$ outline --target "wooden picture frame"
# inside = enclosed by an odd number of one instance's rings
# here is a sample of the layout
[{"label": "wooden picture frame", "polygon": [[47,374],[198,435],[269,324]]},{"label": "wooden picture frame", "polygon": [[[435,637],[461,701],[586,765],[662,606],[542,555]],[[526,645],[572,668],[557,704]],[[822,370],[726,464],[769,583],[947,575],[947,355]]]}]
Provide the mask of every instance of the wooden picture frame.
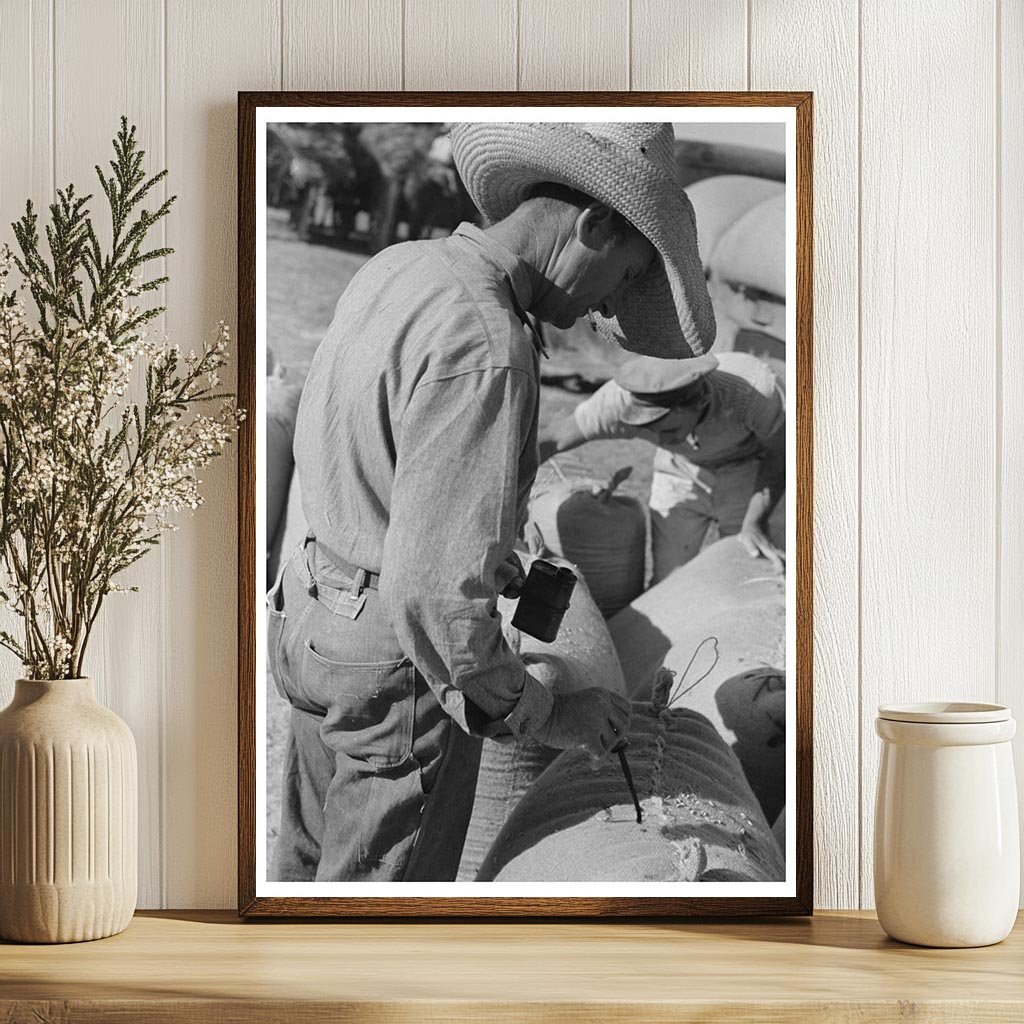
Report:
[{"label": "wooden picture frame", "polygon": [[[238,491],[239,580],[238,669],[238,911],[246,917],[327,916],[342,918],[671,917],[811,914],[813,905],[812,768],[812,521],[813,499],[812,422],[812,94],[805,92],[386,93],[240,92],[238,98],[238,402],[249,412],[240,432]],[[290,108],[293,120],[314,119],[327,108],[370,111],[387,121],[396,108],[643,108],[648,120],[672,120],[665,111],[696,110],[715,123],[724,110],[780,115],[787,127],[788,281],[795,281],[795,301],[785,300],[793,330],[787,339],[792,367],[786,407],[795,410],[795,441],[790,434],[790,466],[796,465],[796,486],[788,479],[787,506],[795,516],[795,547],[795,583],[787,583],[790,650],[786,741],[796,806],[789,813],[790,832],[784,894],[748,896],[723,887],[721,895],[619,895],[610,883],[609,894],[567,895],[548,885],[551,895],[473,895],[446,889],[443,881],[435,891],[404,895],[404,882],[391,883],[388,894],[310,895],[307,891],[266,893],[271,883],[258,876],[258,845],[264,844],[258,788],[267,785],[259,773],[259,701],[266,698],[259,684],[258,603],[259,551],[266,538],[257,538],[257,495],[260,473],[257,464],[258,376],[258,253],[264,251],[258,189],[258,131],[265,122],[265,108]],[[695,161],[714,159],[713,148],[695,146]]]}]

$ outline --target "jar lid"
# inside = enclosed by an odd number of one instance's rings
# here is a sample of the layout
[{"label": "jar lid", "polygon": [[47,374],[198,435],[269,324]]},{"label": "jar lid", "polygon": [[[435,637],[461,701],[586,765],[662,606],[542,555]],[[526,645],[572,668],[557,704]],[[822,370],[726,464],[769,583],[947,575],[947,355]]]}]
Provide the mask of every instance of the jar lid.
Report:
[{"label": "jar lid", "polygon": [[980,724],[1007,721],[1011,719],[1011,711],[1007,706],[989,703],[955,702],[924,702],[903,704],[883,705],[878,707],[878,717],[885,720],[931,724]]}]

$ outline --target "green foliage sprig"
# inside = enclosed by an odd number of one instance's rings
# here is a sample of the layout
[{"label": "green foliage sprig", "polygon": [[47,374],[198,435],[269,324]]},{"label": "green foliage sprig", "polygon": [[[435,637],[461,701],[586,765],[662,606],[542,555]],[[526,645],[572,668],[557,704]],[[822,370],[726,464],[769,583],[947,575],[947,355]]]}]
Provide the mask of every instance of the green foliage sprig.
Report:
[{"label": "green foliage sprig", "polygon": [[[92,197],[76,195],[73,185],[58,191],[45,228],[45,252],[32,202],[13,227],[20,255],[0,246],[0,562],[5,570],[0,597],[21,619],[20,636],[0,630],[0,644],[19,656],[30,678],[79,678],[87,645],[105,596],[123,589],[114,578],[157,544],[162,531],[177,528],[170,515],[200,505],[198,471],[223,451],[243,416],[230,392],[220,391],[218,371],[227,362],[228,328],[222,323],[215,339],[186,355],[165,340],[150,339],[146,327],[165,307],[140,307],[139,297],[160,287],[168,278],[143,279],[146,265],[173,252],[168,247],[146,249],[147,234],[172,208],[173,195],[151,210],[141,205],[167,171],[147,177],[135,127],[122,118],[108,175],[95,167],[109,210],[112,231],[109,245],[101,244],[87,206]],[[30,319],[22,293],[28,289],[36,314]],[[145,400],[132,400],[144,377]],[[16,269],[23,280],[16,287],[11,276]],[[213,402],[213,412],[198,411]]]}]

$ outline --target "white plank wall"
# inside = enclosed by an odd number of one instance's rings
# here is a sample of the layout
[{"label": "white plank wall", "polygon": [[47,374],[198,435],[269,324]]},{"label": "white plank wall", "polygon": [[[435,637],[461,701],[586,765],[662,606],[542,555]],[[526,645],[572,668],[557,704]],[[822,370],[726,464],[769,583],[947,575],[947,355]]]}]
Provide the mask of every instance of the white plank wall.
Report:
[{"label": "white plank wall", "polygon": [[995,691],[996,584],[996,435],[995,370],[998,345],[995,316],[995,37],[993,3],[904,4],[901,0],[873,0],[863,5],[861,33],[862,90],[860,327],[861,459],[861,900],[872,898],[871,846],[878,755],[872,727],[877,704],[938,692],[968,700],[991,700]]},{"label": "white plank wall", "polygon": [[[1000,340],[995,367],[997,406],[995,427],[1000,449],[999,480],[997,491],[1000,531],[996,570],[999,583],[999,603],[996,700],[1020,706],[1024,701],[1024,519],[1024,339],[1024,131],[1024,2],[1005,0],[999,9],[997,64],[999,68],[996,119],[998,128],[994,188],[997,203],[995,228],[996,326]],[[1024,807],[1024,738],[1018,738],[1015,748],[1018,789]]]},{"label": "white plank wall", "polygon": [[[815,471],[816,901],[820,907],[871,906],[872,812],[877,756],[872,716],[880,702],[952,695],[1024,705],[1024,392],[1024,4],[1019,0],[937,0],[927,5],[886,0],[270,0],[0,0],[0,225],[10,224],[30,195],[39,203],[69,180],[90,191],[122,111],[137,125],[153,169],[167,164],[178,202],[165,230],[170,245],[167,331],[186,348],[235,316],[235,93],[241,89],[812,89],[815,105],[816,361]],[[236,607],[235,452],[204,474],[205,505],[132,573],[141,593],[111,600],[89,667],[103,696],[136,730],[142,775],[141,906],[231,907],[235,899],[235,611]],[[0,701],[8,699],[18,666],[0,656]]]},{"label": "white plank wall", "polygon": [[621,0],[519,0],[519,88],[523,90],[617,90],[630,88],[630,28],[629,5]]},{"label": "white plank wall", "polygon": [[[31,199],[37,210],[44,210],[52,195],[54,169],[53,114],[53,12],[49,0],[21,0],[16,4],[5,2],[1,8],[4,29],[0,34],[0,204],[0,244],[14,245],[14,237],[8,225],[24,213],[26,199]],[[20,666],[13,654],[0,647],[0,704],[6,705],[13,693],[13,682],[20,674]],[[18,621],[1,611],[6,629]]]},{"label": "white plank wall", "polygon": [[404,55],[404,88],[410,90],[514,90],[516,86],[517,28],[516,5],[505,0],[405,0]]},{"label": "white plank wall", "polygon": [[[154,169],[164,166],[163,97],[163,15],[160,0],[121,0],[97,6],[85,0],[62,0],[54,5],[54,143],[56,183],[77,182],[80,191],[94,193],[91,208],[103,230],[101,237],[109,241],[107,206],[93,167],[98,163],[106,169],[121,114],[129,112]],[[140,833],[152,839],[140,847],[140,900],[153,903],[162,897],[162,825],[164,658],[161,643],[125,643],[125,637],[160,637],[163,631],[167,593],[161,575],[161,552],[149,563],[138,563],[126,573],[122,585],[140,587],[137,594],[110,596],[98,619],[84,671],[95,679],[98,698],[118,710],[134,731],[139,754]],[[132,398],[144,402],[144,383],[136,381]],[[98,51],[106,54],[104,61],[95,61]]]},{"label": "white plank wall", "polygon": [[741,90],[747,88],[748,50],[746,35],[748,5],[745,0],[691,0],[682,4],[675,0],[633,0],[630,21],[631,55],[631,88],[637,90]]},{"label": "white plank wall", "polygon": [[398,90],[402,88],[402,0],[283,0],[282,87],[288,90]]},{"label": "white plank wall", "polygon": [[[815,92],[815,287],[814,296],[816,413],[814,428],[816,467],[814,502],[815,588],[815,688],[822,697],[815,705],[815,868],[817,897],[832,906],[858,906],[860,865],[857,857],[860,815],[857,799],[860,759],[858,720],[858,637],[859,590],[851,584],[858,572],[857,520],[858,492],[857,156],[858,150],[857,12],[855,6],[825,0],[784,5],[768,0],[754,0],[751,11],[750,88],[809,89]],[[833,40],[830,48],[796,43],[807,38]]]},{"label": "white plank wall", "polygon": [[[236,740],[234,721],[236,710],[237,541],[234,520],[237,469],[234,447],[204,473],[206,503],[166,545],[165,582],[169,600],[164,636],[166,701],[164,902],[171,907],[231,905],[235,888]],[[281,8],[276,0],[167,0],[166,119],[168,163],[179,200],[167,229],[175,248],[168,292],[170,334],[184,346],[212,335],[219,319],[234,320],[236,289],[236,91],[280,88],[281,80]],[[233,365],[222,376],[232,380]]]}]

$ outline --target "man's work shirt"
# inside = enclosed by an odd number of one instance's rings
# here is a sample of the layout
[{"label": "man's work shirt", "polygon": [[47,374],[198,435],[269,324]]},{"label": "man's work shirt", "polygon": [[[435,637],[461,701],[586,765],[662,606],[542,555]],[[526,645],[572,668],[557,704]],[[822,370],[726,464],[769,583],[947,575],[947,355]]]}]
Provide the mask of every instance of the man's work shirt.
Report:
[{"label": "man's work shirt", "polygon": [[352,565],[380,574],[379,594],[400,643],[448,712],[467,731],[487,734],[503,730],[502,719],[515,731],[547,717],[552,699],[505,642],[495,608],[498,589],[509,580],[495,578],[526,520],[528,495],[537,470],[539,374],[537,343],[520,316],[533,299],[528,268],[512,252],[466,222],[449,238],[393,245],[362,266],[339,299],[331,325],[314,358],[300,406],[295,437],[295,456],[307,522],[322,549]]},{"label": "man's work shirt", "polygon": [[757,357],[741,352],[715,353],[719,362],[718,368],[704,376],[705,392],[701,400],[702,413],[694,428],[691,414],[686,410],[666,408],[661,416],[643,426],[632,425],[625,420],[639,418],[634,413],[642,410],[656,416],[659,412],[613,381],[609,381],[573,411],[577,425],[586,440],[640,437],[658,446],[654,461],[654,470],[691,478],[695,467],[713,467],[762,457],[765,443],[785,425],[785,400],[775,373]]}]

